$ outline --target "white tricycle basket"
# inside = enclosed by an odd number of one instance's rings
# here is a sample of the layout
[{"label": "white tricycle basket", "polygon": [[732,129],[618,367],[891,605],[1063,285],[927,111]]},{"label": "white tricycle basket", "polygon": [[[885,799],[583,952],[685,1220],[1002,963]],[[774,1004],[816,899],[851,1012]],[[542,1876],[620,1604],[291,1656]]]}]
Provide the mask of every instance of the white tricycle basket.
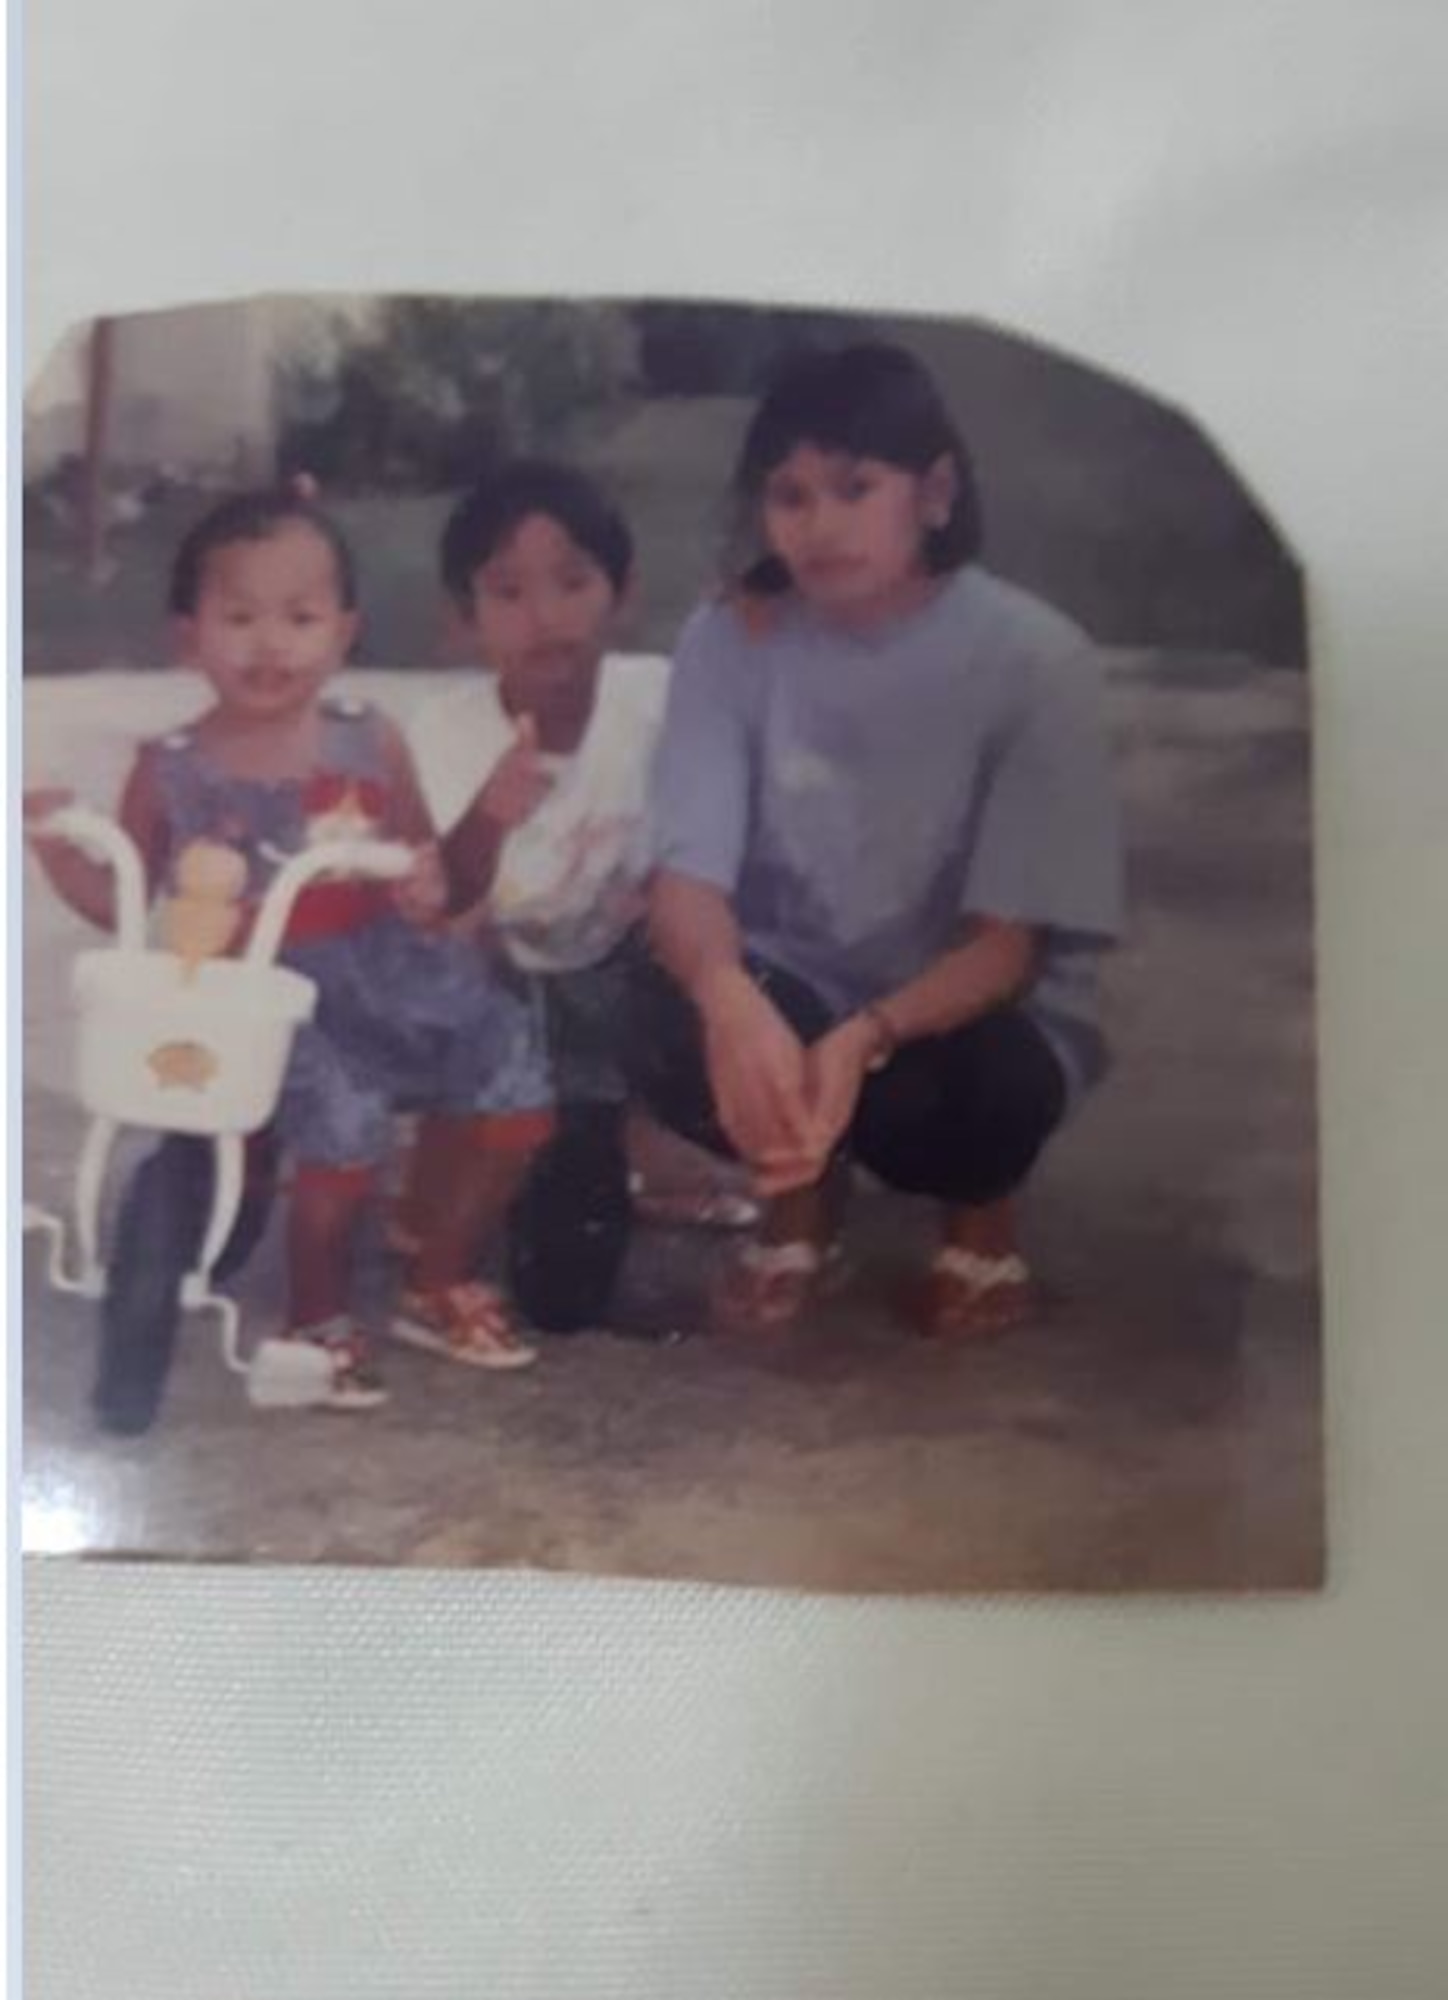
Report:
[{"label": "white tricycle basket", "polygon": [[193,1135],[249,1134],[265,1125],[275,1110],[295,1029],[313,1015],[317,993],[311,981],[285,968],[225,959],[204,961],[186,979],[173,953],[113,949],[83,952],[73,967],[73,990],[77,1005],[77,1093],[86,1111],[124,1124]]}]

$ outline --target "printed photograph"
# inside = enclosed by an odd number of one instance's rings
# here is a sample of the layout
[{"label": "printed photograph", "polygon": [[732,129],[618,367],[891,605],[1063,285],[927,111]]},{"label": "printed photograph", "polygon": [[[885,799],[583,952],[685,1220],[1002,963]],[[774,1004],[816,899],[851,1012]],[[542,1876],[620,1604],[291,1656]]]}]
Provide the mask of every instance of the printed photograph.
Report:
[{"label": "printed photograph", "polygon": [[732,303],[332,296],[255,298],[94,321],[74,329],[33,378],[25,406],[24,564],[24,1549],[37,1557],[524,1568],[839,1593],[1307,1591],[1324,1582],[1309,648],[1301,569],[1222,438],[1170,397],[992,323]]}]

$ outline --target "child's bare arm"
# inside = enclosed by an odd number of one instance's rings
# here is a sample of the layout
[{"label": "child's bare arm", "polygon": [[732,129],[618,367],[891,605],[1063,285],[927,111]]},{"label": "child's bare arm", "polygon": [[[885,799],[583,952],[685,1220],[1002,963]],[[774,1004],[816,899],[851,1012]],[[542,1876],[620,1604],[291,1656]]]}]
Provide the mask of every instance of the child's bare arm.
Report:
[{"label": "child's bare arm", "polygon": [[471,910],[490,894],[503,847],[512,831],[532,816],[552,788],[553,778],[539,759],[536,725],[530,716],[522,716],[517,725],[515,739],[479,787],[469,805],[441,842],[454,910]]},{"label": "child's bare arm", "polygon": [[390,805],[387,833],[415,848],[415,861],[411,873],[393,885],[392,900],[399,914],[409,921],[426,926],[437,922],[447,911],[448,891],[436,836],[410,751],[399,730],[384,718],[382,744],[388,772]]},{"label": "child's bare arm", "polygon": [[[23,804],[27,843],[57,895],[80,916],[101,929],[114,929],[116,918],[115,878],[109,865],[84,852],[72,842],[44,832],[43,822],[54,812],[73,801],[73,794],[61,788],[42,788],[25,793]],[[154,889],[160,858],[161,818],[149,759],[143,751],[134,762],[122,795],[117,819],[141,852],[149,891]]]},{"label": "child's bare arm", "polygon": [[434,843],[436,836],[411,754],[401,733],[389,719],[381,720],[381,738],[390,798],[387,831],[389,836],[416,846]]},{"label": "child's bare arm", "polygon": [[74,802],[74,794],[62,787],[44,787],[25,791],[22,804],[25,841],[55,893],[77,914],[101,928],[110,928],[114,921],[113,879],[110,869],[67,840],[44,830],[44,823],[52,814]]},{"label": "child's bare arm", "polygon": [[441,852],[449,888],[450,907],[456,912],[467,911],[481,903],[490,892],[508,830],[478,811],[476,800],[441,841]]}]

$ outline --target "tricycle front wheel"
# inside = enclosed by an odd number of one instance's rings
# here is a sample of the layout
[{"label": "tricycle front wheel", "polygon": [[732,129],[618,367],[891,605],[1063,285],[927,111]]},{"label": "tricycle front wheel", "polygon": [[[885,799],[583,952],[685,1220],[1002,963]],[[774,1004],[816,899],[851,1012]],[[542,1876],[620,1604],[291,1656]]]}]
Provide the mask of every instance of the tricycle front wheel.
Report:
[{"label": "tricycle front wheel", "polygon": [[[124,1436],[148,1431],[160,1410],[180,1322],[182,1285],[202,1250],[216,1175],[211,1141],[190,1136],[168,1135],[139,1166],[120,1204],[101,1314],[100,1357],[91,1403],[101,1428]],[[274,1196],[274,1146],[265,1133],[249,1143],[246,1185],[237,1218],[213,1274],[222,1279],[242,1268],[264,1232]]]}]

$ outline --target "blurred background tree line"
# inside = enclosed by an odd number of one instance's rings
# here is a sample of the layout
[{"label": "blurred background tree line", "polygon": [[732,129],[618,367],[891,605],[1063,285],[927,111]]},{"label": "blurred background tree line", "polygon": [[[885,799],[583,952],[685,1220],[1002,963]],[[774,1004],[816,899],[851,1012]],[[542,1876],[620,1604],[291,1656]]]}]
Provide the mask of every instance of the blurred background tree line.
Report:
[{"label": "blurred background tree line", "polygon": [[283,358],[278,365],[278,470],[310,470],[327,485],[362,490],[379,485],[425,492],[459,487],[503,455],[564,448],[581,428],[592,434],[631,401],[656,397],[756,396],[785,351],[839,335],[839,315],[710,305],[476,301],[401,297],[383,302],[374,323],[360,334],[341,327],[326,358]]},{"label": "blurred background tree line", "polygon": [[1305,664],[1303,582],[1290,550],[1237,472],[1189,415],[1141,388],[1030,340],[978,322],[685,301],[632,302],[400,297],[243,301],[118,321],[114,420],[104,469],[105,559],[85,558],[77,523],[96,508],[97,480],[75,445],[98,429],[83,410],[57,396],[45,450],[27,412],[25,655],[27,672],[154,664],[166,657],[165,573],[176,538],[217,489],[309,471],[358,552],[366,616],[359,663],[422,664],[452,658],[434,562],[438,532],[453,495],[509,454],[549,452],[577,461],[612,491],[633,524],[642,564],[635,642],[666,650],[700,592],[716,580],[730,525],[728,475],[753,403],[786,353],[873,336],[903,340],[935,374],[974,453],[983,497],[986,562],[1076,616],[1102,643]]}]

